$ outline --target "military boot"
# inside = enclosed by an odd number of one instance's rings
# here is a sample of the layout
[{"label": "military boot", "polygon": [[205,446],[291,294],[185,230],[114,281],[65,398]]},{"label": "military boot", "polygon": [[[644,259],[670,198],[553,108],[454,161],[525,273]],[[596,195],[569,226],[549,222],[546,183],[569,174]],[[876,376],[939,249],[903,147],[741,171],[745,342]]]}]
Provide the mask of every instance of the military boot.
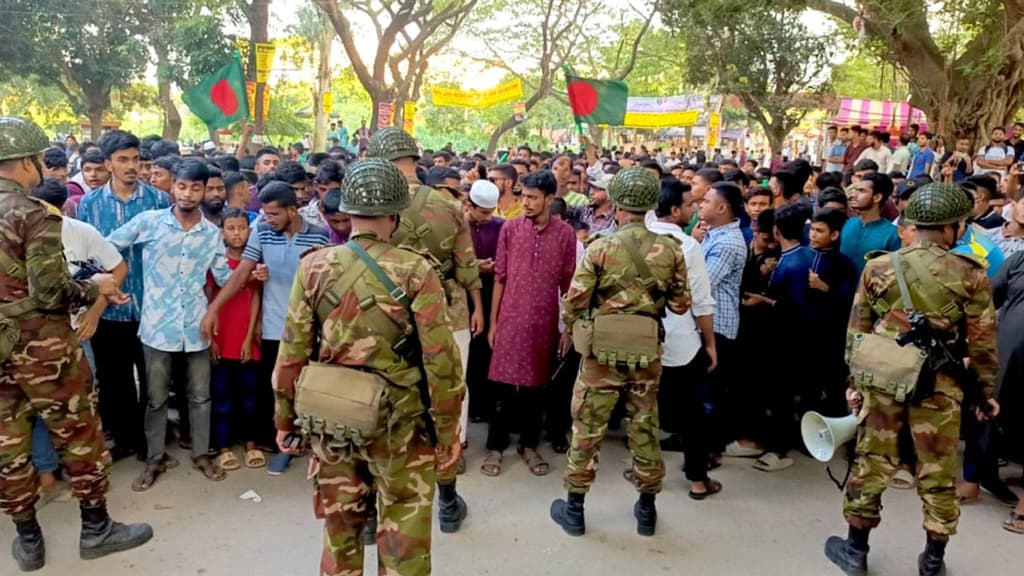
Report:
[{"label": "military boot", "polygon": [[657,520],[657,512],[655,504],[655,494],[649,493],[642,493],[639,498],[634,507],[634,515],[637,521],[637,534],[644,536],[654,536]]},{"label": "military boot", "polygon": [[938,540],[929,535],[926,543],[926,547],[924,553],[920,554],[918,560],[920,576],[941,576],[945,574],[944,554],[947,542]]},{"label": "military boot", "polygon": [[114,553],[128,550],[142,545],[151,539],[154,532],[149,524],[123,524],[112,520],[107,512],[105,504],[93,507],[81,506],[82,525],[80,543],[80,557],[86,560],[99,558]]},{"label": "military boot", "polygon": [[365,500],[367,521],[363,531],[362,536],[364,546],[372,546],[376,544],[376,534],[378,525],[377,494],[374,489],[367,495]]},{"label": "military boot", "polygon": [[584,507],[585,494],[568,493],[568,500],[557,499],[551,504],[550,515],[553,520],[562,527],[565,532],[572,536],[580,536],[585,534]]},{"label": "military boot", "polygon": [[440,528],[443,533],[454,533],[458,531],[462,522],[467,515],[468,507],[462,497],[457,494],[456,485],[454,482],[450,484],[438,485],[439,501],[439,518]]},{"label": "military boot", "polygon": [[45,547],[44,538],[34,512],[28,518],[21,520],[15,520],[17,536],[12,543],[12,554],[20,569],[26,572],[41,569],[45,563]]},{"label": "military boot", "polygon": [[851,526],[849,530],[849,536],[846,540],[837,536],[828,537],[825,546],[825,556],[849,576],[863,576],[867,574],[867,557],[869,549],[868,542],[869,529],[859,529]]}]

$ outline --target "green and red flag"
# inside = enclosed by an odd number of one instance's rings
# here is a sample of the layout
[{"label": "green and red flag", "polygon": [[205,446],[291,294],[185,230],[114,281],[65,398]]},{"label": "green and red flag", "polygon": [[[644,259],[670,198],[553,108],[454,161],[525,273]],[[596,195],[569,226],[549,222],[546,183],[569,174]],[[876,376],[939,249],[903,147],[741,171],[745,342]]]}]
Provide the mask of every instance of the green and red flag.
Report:
[{"label": "green and red flag", "polygon": [[576,76],[567,70],[566,77],[568,96],[573,113],[577,121],[593,125],[603,124],[613,126],[622,125],[626,114],[628,94],[628,87],[624,82],[616,80],[599,80],[583,78]]},{"label": "green and red flag", "polygon": [[243,71],[238,58],[232,61],[183,94],[183,100],[190,110],[210,127],[216,129],[226,127],[235,122],[249,116],[248,102]]}]

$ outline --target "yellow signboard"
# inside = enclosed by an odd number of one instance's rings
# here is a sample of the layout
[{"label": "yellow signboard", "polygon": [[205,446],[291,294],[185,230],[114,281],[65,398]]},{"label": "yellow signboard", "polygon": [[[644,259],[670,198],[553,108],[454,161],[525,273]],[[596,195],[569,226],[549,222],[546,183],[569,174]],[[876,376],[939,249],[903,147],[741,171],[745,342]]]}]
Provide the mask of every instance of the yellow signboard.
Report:
[{"label": "yellow signboard", "polygon": [[275,51],[275,46],[271,43],[255,43],[256,53],[256,81],[259,83],[266,83],[269,79],[270,73],[273,63]]},{"label": "yellow signboard", "polygon": [[[251,117],[254,117],[256,110],[256,102],[255,97],[257,84],[248,80],[245,84],[249,108]],[[264,86],[263,89],[263,105],[262,114],[263,120],[267,120],[269,117],[269,108],[270,100],[268,87]]]},{"label": "yellow signboard", "polygon": [[699,116],[699,111],[695,110],[684,110],[686,111],[664,112],[627,112],[622,125],[623,127],[644,129],[693,126],[697,124]]},{"label": "yellow signboard", "polygon": [[709,114],[708,127],[707,148],[717,148],[719,145],[721,120],[721,116],[718,112]]},{"label": "yellow signboard", "polygon": [[433,100],[434,106],[449,106],[479,109],[487,108],[500,103],[518,99],[523,96],[523,88],[520,80],[516,79],[486,90],[463,90],[439,87],[432,87]]},{"label": "yellow signboard", "polygon": [[328,91],[323,94],[322,103],[322,109],[324,113],[330,114],[333,110],[333,93],[330,91]]},{"label": "yellow signboard", "polygon": [[403,110],[404,126],[403,124],[404,131],[410,134],[413,134],[414,128],[414,122],[417,106],[415,102],[405,102],[404,105]]}]

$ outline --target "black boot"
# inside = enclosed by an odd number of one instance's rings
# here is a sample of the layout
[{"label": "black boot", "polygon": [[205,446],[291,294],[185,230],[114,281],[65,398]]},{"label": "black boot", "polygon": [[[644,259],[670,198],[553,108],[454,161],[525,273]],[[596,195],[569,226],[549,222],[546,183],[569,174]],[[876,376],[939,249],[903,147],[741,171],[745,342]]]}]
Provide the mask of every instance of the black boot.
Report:
[{"label": "black boot", "polygon": [[22,520],[15,520],[17,536],[14,540],[12,546],[12,554],[20,569],[26,572],[41,569],[45,563],[45,545],[41,528],[33,511],[30,517]]},{"label": "black boot", "polygon": [[869,529],[860,529],[850,526],[848,540],[837,536],[828,537],[825,546],[825,555],[830,560],[846,574],[850,576],[863,576],[867,574],[867,557],[869,549],[868,542]]},{"label": "black boot", "polygon": [[87,560],[99,558],[114,553],[128,550],[142,545],[151,539],[153,535],[153,529],[147,524],[123,524],[112,520],[107,512],[105,504],[94,507],[81,506],[82,526],[80,544],[80,557]]},{"label": "black boot", "polygon": [[377,494],[374,489],[367,495],[365,500],[367,521],[363,531],[362,537],[364,546],[372,546],[376,544],[376,534],[378,525]]},{"label": "black boot", "polygon": [[584,507],[585,494],[568,493],[568,500],[557,499],[551,504],[550,515],[553,520],[562,527],[565,532],[572,536],[580,536],[585,534]]},{"label": "black boot", "polygon": [[639,498],[634,507],[634,515],[637,520],[637,534],[644,536],[654,536],[657,520],[657,511],[655,505],[655,494],[651,493],[642,493]]},{"label": "black boot", "polygon": [[457,494],[455,482],[451,484],[438,485],[439,501],[439,522],[442,533],[454,533],[458,531],[467,514],[468,508],[462,497]]},{"label": "black boot", "polygon": [[936,539],[929,535],[926,544],[925,551],[918,557],[919,571],[919,576],[941,576],[945,574],[944,554],[947,542]]}]

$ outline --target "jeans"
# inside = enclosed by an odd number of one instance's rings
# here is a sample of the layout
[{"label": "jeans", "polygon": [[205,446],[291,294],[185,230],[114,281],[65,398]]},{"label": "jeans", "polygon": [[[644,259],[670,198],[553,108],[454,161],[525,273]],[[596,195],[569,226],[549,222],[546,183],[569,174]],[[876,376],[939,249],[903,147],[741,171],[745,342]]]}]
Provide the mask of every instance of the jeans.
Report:
[{"label": "jeans", "polygon": [[260,380],[257,363],[221,359],[212,368],[210,391],[212,402],[212,418],[211,443],[214,449],[228,448],[232,440],[232,430],[236,440],[243,442],[255,442],[257,438],[257,429],[255,425],[258,415],[257,409],[258,405]]},{"label": "jeans", "polygon": [[495,382],[492,389],[496,399],[495,414],[490,424],[486,445],[488,450],[502,452],[510,446],[510,432],[514,425],[513,420],[518,418],[519,446],[534,449],[538,446],[542,423],[544,407],[544,386],[527,387]]},{"label": "jeans", "polygon": [[96,365],[95,377],[98,384],[99,408],[104,430],[109,431],[115,443],[122,448],[132,449],[142,453],[146,448],[146,438],[144,432],[145,413],[147,401],[146,368],[142,347],[137,335],[139,324],[135,322],[120,322],[100,319],[97,330],[90,342]]},{"label": "jeans", "polygon": [[49,430],[41,418],[35,418],[34,421],[32,435],[32,446],[31,455],[32,463],[38,473],[42,474],[55,472],[58,468],[58,457],[49,434]]},{"label": "jeans", "polygon": [[166,352],[144,346],[149,398],[146,411],[145,432],[147,443],[147,463],[158,464],[164,459],[168,414],[167,403],[170,389],[172,360],[174,356],[183,356],[187,364],[188,382],[186,386],[189,408],[193,444],[192,451],[193,459],[208,455],[210,440],[211,401],[210,396],[210,367],[209,354],[207,350],[195,352]]}]

